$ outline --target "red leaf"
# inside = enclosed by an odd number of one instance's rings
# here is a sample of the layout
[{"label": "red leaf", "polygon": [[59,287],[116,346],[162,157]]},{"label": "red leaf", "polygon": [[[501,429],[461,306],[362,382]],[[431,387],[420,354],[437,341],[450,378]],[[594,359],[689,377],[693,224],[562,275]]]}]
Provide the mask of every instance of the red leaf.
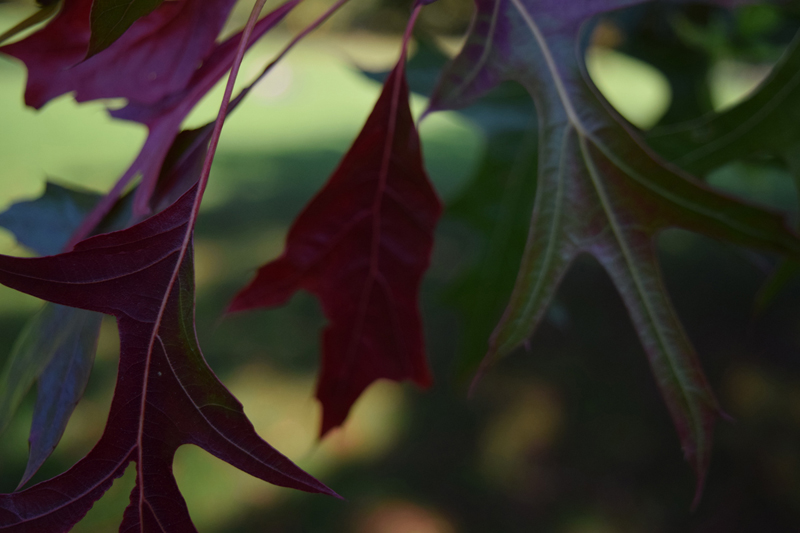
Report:
[{"label": "red leaf", "polygon": [[[70,245],[87,235],[109,210],[128,184],[137,176],[142,176],[136,191],[134,202],[134,214],[139,217],[151,214],[154,191],[165,160],[180,131],[181,124],[194,107],[232,66],[243,33],[239,32],[216,46],[196,71],[185,88],[165,96],[160,101],[151,104],[131,102],[123,108],[109,112],[112,117],[142,123],[148,127],[148,136],[138,155],[108,195],[102,199],[95,210],[87,216]],[[249,47],[279,22],[298,4],[301,0],[288,0],[257,22],[248,41]]]},{"label": "red leaf", "polygon": [[358,396],[374,381],[381,378],[396,380],[410,379],[422,387],[429,386],[431,379],[424,353],[423,333],[418,308],[418,289],[430,258],[435,226],[441,211],[441,206],[424,170],[419,139],[408,104],[408,91],[402,58],[386,81],[378,102],[360,134],[326,185],[302,212],[290,230],[284,254],[278,259],[262,267],[253,281],[234,298],[229,311],[281,305],[301,288],[317,295],[330,322],[324,333],[321,372],[316,394],[323,406],[322,434],[341,424]]},{"label": "red leaf", "polygon": [[[197,103],[206,95],[231,67],[237,48],[242,36],[241,32],[232,36],[214,48],[201,67],[196,70],[185,88],[164,96],[160,101],[153,103],[130,102],[124,108],[109,112],[115,118],[138,122],[147,125],[149,132],[148,137],[139,154],[119,182],[124,183],[141,173],[141,182],[136,194],[134,209],[135,213],[141,215],[150,213],[150,200],[163,163],[173,142],[180,132],[180,126]],[[301,0],[289,0],[258,21],[249,42],[250,46],[276,25],[298,4]]]},{"label": "red leaf", "polygon": [[88,455],[63,474],[18,493],[0,495],[0,531],[57,532],[68,531],[123,472],[130,461],[137,462],[137,480],[120,530],[191,532],[195,530],[172,473],[172,457],[179,446],[191,443],[259,478],[275,484],[313,492],[333,494],[331,490],[307,474],[263,441],[243,412],[241,404],[221,384],[205,362],[195,337],[194,312],[194,287],[191,239],[196,186],[167,210],[131,228],[90,238],[78,244],[72,252],[32,259],[0,256],[0,283],[53,302],[114,315],[118,322],[121,343],[120,364],[115,392],[106,427],[99,442]]},{"label": "red leaf", "polygon": [[184,89],[196,71],[198,63],[208,56],[235,0],[180,0],[165,2],[159,8],[134,23],[127,32],[103,52],[84,61],[90,43],[90,12],[93,0],[65,0],[62,9],[49,25],[25,39],[0,48],[1,52],[22,60],[28,68],[28,79],[25,97],[26,104],[38,109],[57,96],[73,91],[77,101],[121,97],[144,103],[155,103],[170,94]]}]

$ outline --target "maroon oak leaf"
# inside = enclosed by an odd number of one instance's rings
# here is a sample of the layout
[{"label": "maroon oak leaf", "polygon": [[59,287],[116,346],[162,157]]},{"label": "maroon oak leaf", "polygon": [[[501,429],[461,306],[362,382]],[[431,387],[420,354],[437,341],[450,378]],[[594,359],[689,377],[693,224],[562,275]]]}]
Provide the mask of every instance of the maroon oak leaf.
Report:
[{"label": "maroon oak leaf", "polygon": [[61,532],[69,530],[124,471],[130,461],[136,462],[136,482],[120,531],[195,532],[194,526],[172,473],[172,461],[178,446],[194,444],[250,474],[273,484],[332,495],[332,491],[296,466],[259,437],[237,401],[218,380],[205,361],[197,343],[194,321],[194,282],[191,239],[196,186],[167,210],[133,227],[83,240],[71,252],[39,258],[0,257],[0,283],[53,302],[109,314],[117,317],[121,347],[118,379],[104,434],[90,453],[65,473],[20,492],[0,495],[0,532]]},{"label": "maroon oak leaf", "polygon": [[[148,137],[139,154],[119,182],[127,182],[137,174],[141,174],[141,181],[137,191],[134,206],[135,212],[140,215],[150,213],[150,200],[164,160],[173,142],[179,133],[181,124],[198,102],[206,95],[231,67],[242,33],[237,33],[214,48],[201,67],[195,71],[185,88],[165,96],[157,102],[151,103],[130,102],[123,108],[109,113],[115,118],[138,122],[147,126],[149,131]],[[255,27],[250,42],[250,46],[276,25],[298,4],[301,0],[289,0],[260,20]]]},{"label": "maroon oak leaf", "polygon": [[[181,131],[181,124],[195,106],[232,66],[242,35],[241,31],[215,47],[213,51],[196,71],[185,88],[165,96],[157,102],[149,104],[131,101],[121,109],[109,112],[113,117],[138,122],[147,126],[149,130],[148,136],[138,155],[120,178],[112,191],[101,200],[95,210],[86,217],[71,244],[88,234],[102,219],[128,185],[136,176],[140,177],[134,200],[134,216],[140,218],[153,212],[154,192],[166,158]],[[289,0],[258,21],[248,42],[250,46],[278,23],[301,1]],[[231,104],[232,108],[246,93],[249,87]]]},{"label": "maroon oak leaf", "polygon": [[360,134],[326,185],[306,207],[291,228],[283,256],[260,269],[255,279],[234,298],[230,311],[282,305],[300,288],[317,295],[330,322],[324,333],[321,372],[316,394],[323,407],[322,434],[341,424],[358,396],[374,381],[381,378],[396,380],[410,379],[424,388],[432,382],[424,354],[423,333],[418,308],[418,289],[430,259],[435,225],[441,212],[441,206],[424,170],[419,139],[408,104],[408,90],[402,58],[386,81],[378,102]]},{"label": "maroon oak leaf", "polygon": [[154,103],[168,95],[186,88],[199,65],[209,54],[235,0],[178,0],[165,2],[153,12],[135,22],[124,35],[100,53],[83,61],[89,48],[91,0],[64,0],[64,5],[56,17],[43,29],[20,41],[0,48],[1,52],[22,60],[27,65],[28,77],[25,99],[27,105],[38,108],[57,96],[73,91],[77,101],[120,97],[143,103]]}]

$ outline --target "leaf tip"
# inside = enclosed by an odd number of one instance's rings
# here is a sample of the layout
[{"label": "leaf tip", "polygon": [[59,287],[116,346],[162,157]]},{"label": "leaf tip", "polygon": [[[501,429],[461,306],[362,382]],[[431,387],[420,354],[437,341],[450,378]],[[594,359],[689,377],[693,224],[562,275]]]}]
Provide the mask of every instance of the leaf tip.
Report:
[{"label": "leaf tip", "polygon": [[487,358],[484,358],[476,372],[469,386],[467,394],[467,398],[473,398],[476,392],[478,385],[482,378],[489,365],[487,363]]},{"label": "leaf tip", "polygon": [[14,492],[19,492],[31,479],[36,473],[40,467],[43,462],[32,461],[30,457],[24,473]]},{"label": "leaf tip", "polygon": [[705,481],[705,475],[698,478],[695,493],[690,509],[692,513],[696,512],[702,497]]},{"label": "leaf tip", "polygon": [[500,346],[498,346],[497,337],[497,332],[495,331],[489,340],[489,346],[487,352],[478,367],[468,389],[468,397],[473,397],[476,391],[479,382],[487,371],[491,367],[495,364],[497,360],[506,355],[507,351]]},{"label": "leaf tip", "polygon": [[721,409],[714,400],[713,409],[709,412],[704,425],[704,430],[706,437],[701,444],[694,443],[690,445],[685,442],[683,446],[685,460],[690,463],[695,474],[696,483],[695,488],[695,492],[690,509],[693,513],[696,510],[702,498],[711,458],[711,434],[717,417],[727,420],[734,420],[730,416]]},{"label": "leaf tip", "polygon": [[691,512],[695,512],[702,498],[706,480],[708,467],[708,457],[703,457],[697,454],[696,450],[684,448],[684,457],[691,465],[695,474],[695,491],[690,508]]},{"label": "leaf tip", "polygon": [[311,491],[320,494],[327,496],[331,496],[342,501],[347,501],[344,497],[340,495],[332,489],[320,481],[313,477],[314,484],[310,485]]}]

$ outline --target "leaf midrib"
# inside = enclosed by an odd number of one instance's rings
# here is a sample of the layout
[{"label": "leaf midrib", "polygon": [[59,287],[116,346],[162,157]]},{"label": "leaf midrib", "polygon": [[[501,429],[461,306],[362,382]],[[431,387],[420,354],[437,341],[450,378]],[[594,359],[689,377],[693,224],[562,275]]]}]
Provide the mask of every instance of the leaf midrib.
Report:
[{"label": "leaf midrib", "polygon": [[[660,351],[666,355],[670,370],[676,382],[680,384],[680,393],[691,416],[694,436],[702,435],[701,421],[677,370],[678,366],[658,324],[652,302],[646,297],[647,293],[621,228],[617,220],[606,191],[601,181],[601,177],[593,164],[587,143],[588,138],[608,157],[607,148],[594,137],[580,120],[559,72],[553,55],[539,27],[519,0],[510,0],[527,25],[539,47],[551,76],[557,93],[566,113],[568,119],[577,134],[590,179],[595,189],[607,219],[621,250],[637,292],[640,296],[648,317],[648,322],[652,325]],[[652,190],[654,189],[648,181],[643,181],[643,185]],[[639,175],[626,173],[640,182]],[[677,201],[678,205],[683,205],[682,201]],[[616,158],[609,158],[616,163]]]},{"label": "leaf midrib", "polygon": [[[368,276],[362,288],[358,304],[355,325],[344,358],[340,372],[340,376],[348,375],[355,361],[359,343],[366,320],[367,309],[372,292],[373,284],[377,280],[384,289],[389,299],[393,298],[391,291],[387,290],[385,281],[379,267],[382,236],[382,201],[388,187],[388,180],[394,146],[395,133],[399,109],[400,94],[404,80],[404,74],[405,48],[394,73],[395,77],[391,92],[391,98],[386,137],[384,143],[377,185],[371,210],[372,220],[372,240],[370,246],[370,259]],[[393,308],[392,317],[393,325],[398,323],[396,313]],[[397,340],[403,338],[395,331]]]},{"label": "leaf midrib", "polygon": [[690,384],[685,384],[681,378],[680,365],[665,338],[652,302],[650,300],[634,258],[610,200],[601,180],[602,179],[591,157],[586,137],[579,135],[579,140],[588,175],[594,187],[607,220],[624,258],[629,273],[647,315],[647,322],[651,324],[660,352],[666,356],[670,372],[675,382],[679,384],[680,395],[691,417],[693,429],[693,436],[697,438],[702,435],[702,415],[698,413],[691,396],[689,392]]},{"label": "leaf midrib", "polygon": [[[562,153],[561,162],[559,165],[559,176],[557,180],[554,212],[550,220],[549,233],[542,266],[540,272],[544,273],[549,270],[557,250],[559,248],[557,235],[561,227],[563,215],[564,179],[561,179],[566,163],[564,159],[567,150],[562,148]],[[528,317],[531,316],[533,310],[539,306],[538,297],[545,283],[545,276],[538,275],[533,291],[531,291],[531,297],[527,298],[522,317],[518,321],[529,323]],[[571,129],[567,127],[564,131],[562,143],[563,148],[568,143]]]},{"label": "leaf midrib", "polygon": [[[658,196],[681,208],[720,223],[740,233],[761,241],[766,240],[750,225],[731,218],[716,210],[706,208],[683,197],[661,187],[641,175],[623,161],[582,123],[562,79],[549,46],[540,29],[520,0],[510,0],[525,22],[538,45],[545,60],[559,98],[569,121],[581,137],[587,138],[613,163],[629,177]],[[686,179],[677,175],[676,179]],[[632,138],[631,142],[638,142]]]}]

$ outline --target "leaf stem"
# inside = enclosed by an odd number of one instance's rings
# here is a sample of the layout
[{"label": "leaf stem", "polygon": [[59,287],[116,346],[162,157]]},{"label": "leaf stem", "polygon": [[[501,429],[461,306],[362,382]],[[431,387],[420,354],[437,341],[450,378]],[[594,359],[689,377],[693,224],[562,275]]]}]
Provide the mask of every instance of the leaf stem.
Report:
[{"label": "leaf stem", "polygon": [[62,252],[67,252],[71,251],[77,243],[89,236],[92,231],[103,219],[111,210],[120,197],[127,186],[132,180],[136,176],[138,168],[136,164],[141,156],[140,154],[125,174],[117,181],[112,189],[104,196],[99,201],[92,210],[83,220],[79,226],[65,246]]},{"label": "leaf stem", "polygon": [[339,0],[327,10],[319,17],[300,32],[284,47],[262,71],[255,80],[242,90],[230,104],[231,112],[243,99],[272,69],[296,44],[317,28],[323,23],[340,8],[350,0]]},{"label": "leaf stem", "polygon": [[194,225],[208,180],[212,164],[219,141],[220,134],[225,120],[236,80],[244,55],[248,47],[249,40],[266,0],[256,0],[252,11],[245,27],[234,59],[217,118],[212,133],[207,152],[199,179],[197,194],[192,212],[192,226]]},{"label": "leaf stem", "polygon": [[294,37],[270,63],[259,76],[256,81],[260,80],[265,75],[270,71],[272,67],[280,61],[295,45],[318,27],[340,8],[350,0],[339,0],[327,10],[319,17]]},{"label": "leaf stem", "polygon": [[[143,457],[144,414],[147,401],[148,385],[153,348],[157,339],[161,342],[159,333],[167,302],[178,277],[182,264],[191,245],[195,222],[198,214],[204,191],[208,181],[211,167],[231,98],[235,81],[251,35],[266,0],[256,0],[253,10],[243,31],[240,43],[236,53],[210,141],[198,183],[188,225],[171,278],[165,291],[148,347],[141,398],[140,411],[141,415],[137,439],[137,452],[139,456],[137,463],[138,470],[137,475],[138,479],[143,479],[142,467]],[[144,482],[139,482],[139,516],[143,516],[142,507],[146,501],[144,491]]]},{"label": "leaf stem", "polygon": [[[144,150],[137,157],[126,172],[119,179],[113,187],[98,203],[84,219],[65,246],[64,251],[71,251],[76,244],[89,236],[96,227],[111,210],[129,185],[139,173],[143,166]],[[228,103],[231,95],[225,97],[226,115],[228,109],[232,110],[250,90],[249,86],[232,102]],[[246,35],[242,34],[243,41],[249,45],[253,44],[250,41],[252,36],[253,28],[251,28]],[[141,220],[141,216],[133,219],[130,223],[135,223]],[[215,130],[214,133],[218,139],[219,131]],[[233,62],[240,60],[238,54]],[[259,2],[262,6],[266,2]],[[260,14],[260,7],[256,13]],[[151,142],[149,137],[146,143]],[[203,90],[207,91],[209,87]]]},{"label": "leaf stem", "polygon": [[417,0],[414,4],[412,12],[403,36],[400,61],[405,61],[407,52],[407,47],[409,42],[419,14],[422,8],[425,4],[424,0]]}]

